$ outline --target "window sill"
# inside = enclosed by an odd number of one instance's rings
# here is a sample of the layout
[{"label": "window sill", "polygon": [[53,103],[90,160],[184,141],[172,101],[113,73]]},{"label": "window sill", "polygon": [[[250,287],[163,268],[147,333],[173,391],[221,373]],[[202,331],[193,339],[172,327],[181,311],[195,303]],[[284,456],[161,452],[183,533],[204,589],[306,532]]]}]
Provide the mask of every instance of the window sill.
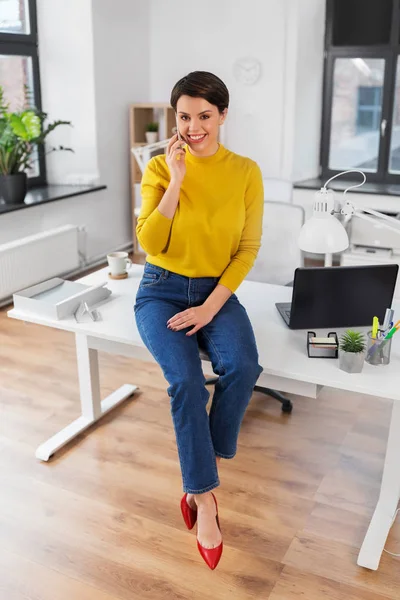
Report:
[{"label": "window sill", "polygon": [[88,193],[95,192],[106,189],[106,185],[47,185],[30,189],[27,194],[23,203],[19,204],[6,204],[3,199],[0,198],[0,215],[7,213],[32,207]]},{"label": "window sill", "polygon": [[[387,184],[366,182],[360,187],[351,190],[351,193],[374,194],[379,195],[400,196],[400,184]],[[327,179],[316,178],[303,181],[296,182],[293,184],[295,189],[308,189],[319,190],[325,183]],[[351,181],[342,178],[333,181],[329,184],[329,188],[338,191],[343,191],[350,186],[357,183],[356,179]]]}]

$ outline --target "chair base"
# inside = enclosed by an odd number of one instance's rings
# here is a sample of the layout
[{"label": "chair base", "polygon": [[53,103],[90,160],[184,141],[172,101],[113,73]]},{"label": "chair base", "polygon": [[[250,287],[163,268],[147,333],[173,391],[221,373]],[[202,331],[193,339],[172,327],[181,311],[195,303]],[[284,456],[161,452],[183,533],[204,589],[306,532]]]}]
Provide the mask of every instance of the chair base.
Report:
[{"label": "chair base", "polygon": [[293,405],[291,401],[279,392],[271,389],[258,386],[254,386],[254,391],[257,391],[266,395],[268,395],[281,402],[282,406],[282,412],[287,413],[292,413]]},{"label": "chair base", "polygon": [[[253,390],[255,391],[268,395],[282,403],[282,412],[289,414],[292,412],[293,406],[292,402],[278,391],[256,385]],[[214,385],[218,382],[218,377],[214,377],[206,380],[205,385]]]}]

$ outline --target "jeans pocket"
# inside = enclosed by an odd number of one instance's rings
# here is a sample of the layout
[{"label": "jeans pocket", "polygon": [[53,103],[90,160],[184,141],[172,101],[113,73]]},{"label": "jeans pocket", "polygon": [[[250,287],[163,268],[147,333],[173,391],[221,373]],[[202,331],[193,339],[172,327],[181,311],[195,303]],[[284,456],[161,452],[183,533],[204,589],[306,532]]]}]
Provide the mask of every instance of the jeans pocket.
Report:
[{"label": "jeans pocket", "polygon": [[139,288],[146,288],[151,287],[160,283],[162,278],[162,272],[157,273],[147,272],[145,271],[142,276],[142,277]]}]

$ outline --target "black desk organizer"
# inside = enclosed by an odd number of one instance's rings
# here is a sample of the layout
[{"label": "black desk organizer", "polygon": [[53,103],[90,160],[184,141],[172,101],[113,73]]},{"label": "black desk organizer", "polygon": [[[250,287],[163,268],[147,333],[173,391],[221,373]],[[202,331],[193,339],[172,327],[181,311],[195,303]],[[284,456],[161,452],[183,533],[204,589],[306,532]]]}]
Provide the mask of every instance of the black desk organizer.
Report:
[{"label": "black desk organizer", "polygon": [[[307,336],[307,353],[309,358],[332,358],[337,359],[339,346],[338,339],[336,332],[329,332],[327,336],[316,336],[315,332],[311,331],[308,331]],[[329,348],[324,344],[320,344],[311,342],[311,339],[315,337],[325,337],[332,338],[337,347]]]}]

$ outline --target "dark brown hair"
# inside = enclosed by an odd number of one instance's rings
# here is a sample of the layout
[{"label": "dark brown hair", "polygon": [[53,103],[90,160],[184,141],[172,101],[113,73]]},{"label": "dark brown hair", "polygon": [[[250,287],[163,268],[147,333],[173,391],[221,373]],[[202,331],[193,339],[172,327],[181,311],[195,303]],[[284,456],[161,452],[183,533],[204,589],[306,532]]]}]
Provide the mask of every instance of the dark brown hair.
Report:
[{"label": "dark brown hair", "polygon": [[185,76],[176,83],[171,93],[170,103],[176,113],[177,107],[177,102],[182,95],[187,95],[193,97],[200,97],[205,99],[211,104],[216,106],[221,114],[229,106],[229,92],[223,81],[218,77],[211,73],[203,71],[194,71]]}]

